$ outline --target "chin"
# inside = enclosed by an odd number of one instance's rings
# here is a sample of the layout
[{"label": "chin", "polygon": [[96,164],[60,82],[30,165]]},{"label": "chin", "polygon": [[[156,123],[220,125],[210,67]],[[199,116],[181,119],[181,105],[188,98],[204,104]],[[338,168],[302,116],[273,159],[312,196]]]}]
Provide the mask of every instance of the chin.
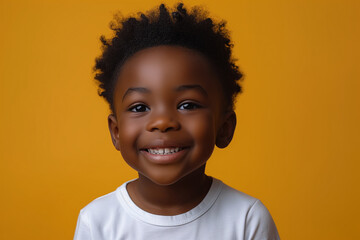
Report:
[{"label": "chin", "polygon": [[179,177],[171,176],[166,176],[162,175],[162,176],[147,177],[155,184],[161,186],[169,186],[175,184],[183,178]]},{"label": "chin", "polygon": [[172,169],[158,169],[160,170],[151,173],[143,174],[143,176],[144,176],[150,180],[152,182],[157,185],[162,186],[169,186],[175,184],[188,175],[188,174],[181,173],[179,172],[174,172],[170,170]]},{"label": "chin", "polygon": [[142,175],[149,179],[152,182],[157,185],[162,186],[168,186],[173,185],[183,180],[189,179],[188,180],[192,181],[191,179],[195,176],[200,176],[205,174],[205,164],[204,164],[191,170],[187,169],[189,171],[179,171],[180,169],[169,168],[165,169],[164,168],[158,169],[153,169],[154,171],[143,174]]}]

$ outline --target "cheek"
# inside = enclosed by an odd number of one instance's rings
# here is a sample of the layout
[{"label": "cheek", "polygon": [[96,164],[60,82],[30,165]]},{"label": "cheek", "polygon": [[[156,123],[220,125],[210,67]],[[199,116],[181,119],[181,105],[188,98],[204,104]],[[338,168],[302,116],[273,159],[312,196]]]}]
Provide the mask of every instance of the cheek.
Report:
[{"label": "cheek", "polygon": [[122,154],[126,152],[133,152],[131,151],[136,145],[137,139],[139,135],[139,128],[140,124],[133,120],[123,119],[121,119],[118,124],[119,132],[120,150]]},{"label": "cheek", "polygon": [[120,152],[123,159],[129,166],[137,171],[138,171],[138,154],[136,148],[136,143],[138,138],[139,132],[137,125],[134,121],[124,120],[123,121],[119,121],[119,130]]},{"label": "cheek", "polygon": [[215,122],[211,113],[212,112],[204,112],[206,113],[196,116],[188,121],[188,131],[192,135],[197,147],[203,151],[211,154],[212,151],[214,147],[216,138],[215,126]]}]

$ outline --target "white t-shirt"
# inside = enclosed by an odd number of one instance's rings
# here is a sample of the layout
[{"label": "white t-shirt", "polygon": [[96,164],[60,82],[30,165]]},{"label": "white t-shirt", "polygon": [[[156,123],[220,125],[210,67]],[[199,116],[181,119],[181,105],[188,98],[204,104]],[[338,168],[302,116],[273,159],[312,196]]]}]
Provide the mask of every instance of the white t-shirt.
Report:
[{"label": "white t-shirt", "polygon": [[156,215],[145,211],[138,207],[131,199],[126,189],[126,185],[129,181],[118,187],[115,191],[94,200],[81,210],[79,215],[75,233],[74,240],[153,240],[197,240],[201,239],[208,240],[214,239],[215,240],[278,240],[279,236],[274,222],[267,208],[263,205],[261,201],[226,185],[220,180],[214,178],[209,191],[201,203],[189,211],[182,214],[171,216]]}]

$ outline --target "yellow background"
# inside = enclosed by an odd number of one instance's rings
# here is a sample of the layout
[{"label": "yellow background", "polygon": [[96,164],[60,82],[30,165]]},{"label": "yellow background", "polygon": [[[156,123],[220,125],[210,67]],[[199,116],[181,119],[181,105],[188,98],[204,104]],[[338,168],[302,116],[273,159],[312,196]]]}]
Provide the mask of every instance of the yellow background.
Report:
[{"label": "yellow background", "polygon": [[[282,239],[360,239],[359,143],[360,129],[360,29],[360,2],[356,0],[333,1],[325,0],[244,0],[236,1],[190,0],[184,2],[187,7],[202,3],[213,17],[227,20],[234,44],[234,55],[246,76],[243,83],[244,92],[237,100],[238,124],[233,142],[227,149],[215,151],[208,165],[208,173],[236,188],[262,200],[272,214]],[[125,15],[147,10],[158,5],[160,1],[121,0],[115,1],[54,1],[10,1],[0,0],[0,7],[0,156],[1,162],[0,239],[72,239],[79,210],[95,198],[114,190],[125,181],[136,177],[136,173],[125,164],[112,145],[107,126],[108,106],[97,94],[91,70],[95,57],[100,54],[100,34],[110,35],[108,25],[117,9]],[[171,8],[175,1],[166,1]]]}]

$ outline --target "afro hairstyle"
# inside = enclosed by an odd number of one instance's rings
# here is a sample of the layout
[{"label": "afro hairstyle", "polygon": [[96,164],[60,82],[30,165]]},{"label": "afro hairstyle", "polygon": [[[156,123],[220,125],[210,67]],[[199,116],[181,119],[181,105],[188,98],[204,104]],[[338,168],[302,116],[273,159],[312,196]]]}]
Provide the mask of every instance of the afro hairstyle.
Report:
[{"label": "afro hairstyle", "polygon": [[200,52],[208,58],[216,70],[222,87],[226,109],[233,110],[236,95],[242,92],[242,88],[237,82],[242,78],[242,74],[231,55],[232,45],[229,35],[229,31],[225,27],[227,21],[216,22],[207,16],[207,12],[198,6],[193,7],[190,13],[184,8],[184,4],[180,2],[177,5],[175,10],[170,14],[168,10],[162,2],[158,8],[148,11],[146,15],[140,12],[138,18],[132,17],[125,18],[116,13],[113,20],[110,24],[110,28],[114,33],[113,37],[108,39],[103,34],[100,38],[102,45],[102,54],[96,58],[93,70],[95,74],[95,79],[98,85],[98,94],[106,99],[110,107],[110,110],[114,113],[113,95],[118,73],[125,61],[135,53],[146,48],[162,45],[175,45],[185,47]]}]

